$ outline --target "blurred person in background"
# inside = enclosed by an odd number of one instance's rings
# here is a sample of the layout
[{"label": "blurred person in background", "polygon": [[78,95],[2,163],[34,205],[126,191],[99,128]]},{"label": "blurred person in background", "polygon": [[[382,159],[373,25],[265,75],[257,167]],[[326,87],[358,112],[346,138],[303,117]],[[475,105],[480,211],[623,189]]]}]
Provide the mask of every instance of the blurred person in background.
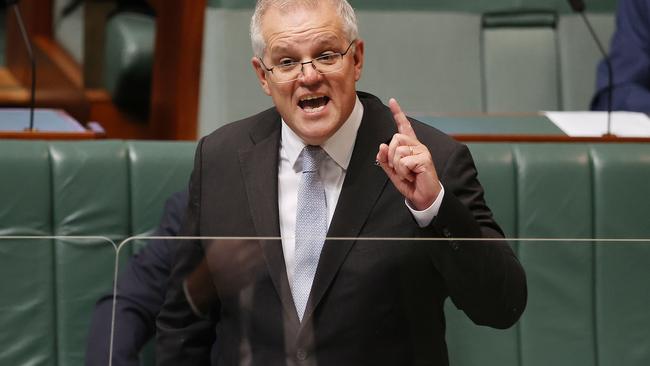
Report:
[{"label": "blurred person in background", "polygon": [[[635,111],[650,114],[650,0],[619,0],[616,15],[616,30],[611,41],[609,56],[613,71],[612,110]],[[604,111],[608,110],[608,98],[609,98],[607,65],[603,59],[598,66],[597,71],[596,93],[591,102],[591,109]]]}]

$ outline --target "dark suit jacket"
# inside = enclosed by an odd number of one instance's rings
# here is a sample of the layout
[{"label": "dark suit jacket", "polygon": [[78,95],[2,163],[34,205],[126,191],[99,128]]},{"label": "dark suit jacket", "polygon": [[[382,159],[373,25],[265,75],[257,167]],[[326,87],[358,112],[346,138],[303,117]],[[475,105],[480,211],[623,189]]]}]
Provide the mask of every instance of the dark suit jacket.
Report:
[{"label": "dark suit jacket", "polygon": [[[327,240],[324,246],[302,324],[298,321],[287,278],[280,240],[265,240],[253,243],[245,241],[204,242],[200,245],[185,245],[179,250],[171,287],[158,320],[158,358],[161,365],[208,365],[208,356],[216,322],[220,365],[282,365],[305,364],[334,365],[447,365],[443,303],[448,296],[476,323],[502,328],[512,326],[525,308],[526,289],[524,272],[509,246],[502,241],[485,243],[445,241],[416,242],[345,240]],[[469,150],[437,130],[412,120],[413,127],[420,141],[430,149],[437,171],[446,191],[439,213],[428,228],[420,229],[405,205],[403,197],[374,162],[380,143],[390,140],[396,129],[390,110],[371,94],[359,93],[364,112],[351,160],[328,233],[328,237],[440,237],[503,237],[485,202]],[[257,115],[223,127],[201,140],[197,149],[190,187],[190,201],[184,234],[200,236],[279,236],[277,177],[281,122],[276,109],[270,109]],[[181,284],[185,278],[206,262],[210,271],[217,297],[206,320],[191,314]]]},{"label": "dark suit jacket", "polygon": [[[616,24],[616,30],[611,41],[609,55],[613,71],[613,81],[612,110],[623,110],[650,113],[650,0],[620,0],[617,5]],[[608,74],[605,62],[601,61],[598,66],[597,73],[596,92],[591,103],[591,109],[596,110],[607,110],[608,100]]]}]

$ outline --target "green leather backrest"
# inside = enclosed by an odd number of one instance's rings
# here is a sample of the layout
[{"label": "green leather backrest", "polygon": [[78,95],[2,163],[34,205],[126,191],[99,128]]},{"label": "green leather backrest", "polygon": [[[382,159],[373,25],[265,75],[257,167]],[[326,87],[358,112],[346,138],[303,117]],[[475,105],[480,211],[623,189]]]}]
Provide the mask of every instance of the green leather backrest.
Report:
[{"label": "green leather backrest", "polygon": [[[64,142],[50,144],[50,158],[52,175],[53,221],[53,234],[62,236],[97,235],[119,240],[129,235],[128,176],[127,172],[126,151],[124,144],[118,141],[87,141],[72,144]],[[104,240],[55,240],[55,304],[57,325],[56,332],[59,365],[83,364],[85,339],[94,302],[102,295],[110,292],[115,258],[115,250],[112,244]]]},{"label": "green leather backrest", "polygon": [[[598,357],[601,365],[647,365],[649,357],[648,342],[650,338],[650,311],[640,312],[641,307],[647,309],[650,302],[650,272],[648,268],[650,253],[648,245],[621,244],[596,247],[594,276],[600,290],[596,293],[595,302],[599,344]],[[650,185],[650,154],[638,152],[639,145],[647,150],[647,145],[631,144],[617,148],[607,145],[595,145],[591,149],[594,179],[594,209],[598,213],[594,220],[595,233],[598,237],[613,238],[650,237],[650,195],[646,191]]]},{"label": "green leather backrest", "polygon": [[[520,245],[519,256],[526,269],[530,291],[526,317],[520,323],[520,334],[522,345],[522,363],[526,365],[547,365],[551,363],[559,365],[593,365],[595,357],[593,310],[593,248],[589,245],[569,243],[530,243]],[[550,145],[523,145],[516,151],[519,173],[518,186],[518,233],[520,237],[577,238],[589,238],[593,232],[592,220],[593,216],[591,188],[590,160],[588,150],[582,145]],[[557,200],[541,192],[559,192]],[[555,357],[558,353],[564,357]]]},{"label": "green leather backrest", "polygon": [[131,141],[127,143],[129,153],[130,197],[132,214],[131,219],[131,232],[137,235],[144,235],[151,234],[153,228],[157,226],[163,210],[164,200],[172,194],[182,188],[187,186],[192,166],[195,143],[179,142],[139,141]]},{"label": "green leather backrest", "polygon": [[[572,242],[527,242],[514,246],[526,270],[529,289],[528,308],[515,328],[505,331],[476,327],[451,304],[447,303],[448,339],[451,365],[478,365],[644,365],[650,361],[650,315],[646,310],[650,301],[648,262],[650,258],[650,244],[593,244]],[[650,221],[647,214],[650,202],[650,146],[646,144],[506,144],[477,143],[470,145],[479,173],[479,177],[486,190],[486,199],[508,235],[532,238],[650,238]]]},{"label": "green leather backrest", "polygon": [[[53,333],[56,328],[54,300],[55,278],[54,279],[53,247],[40,240],[21,240],[19,241],[0,241],[0,303],[0,364],[13,365],[26,365],[33,362],[42,365],[56,365],[56,338]],[[49,235],[52,229],[52,219],[51,180],[48,145],[42,142],[0,141],[0,235]]]},{"label": "green leather backrest", "polygon": [[[105,236],[111,240],[93,239],[20,240],[0,241],[0,322],[0,365],[82,365],[90,316],[97,298],[111,291],[116,252],[112,241],[116,243],[129,236],[150,233],[159,221],[164,201],[170,194],[186,187],[191,168],[195,143],[102,141],[58,142],[4,141],[0,142],[0,170],[3,174],[0,180],[0,235]],[[120,261],[124,264],[134,248],[125,248]]]},{"label": "green leather backrest", "polygon": [[[447,339],[450,361],[450,365],[519,365],[519,357],[518,326],[503,331],[485,327],[478,327],[469,320],[465,314],[455,308],[451,301],[447,301],[445,310],[447,322]],[[476,143],[469,146],[478,170],[478,179],[485,188],[485,199],[495,215],[497,220],[508,237],[516,237],[517,231],[517,173],[515,155],[512,148],[509,144]]]}]

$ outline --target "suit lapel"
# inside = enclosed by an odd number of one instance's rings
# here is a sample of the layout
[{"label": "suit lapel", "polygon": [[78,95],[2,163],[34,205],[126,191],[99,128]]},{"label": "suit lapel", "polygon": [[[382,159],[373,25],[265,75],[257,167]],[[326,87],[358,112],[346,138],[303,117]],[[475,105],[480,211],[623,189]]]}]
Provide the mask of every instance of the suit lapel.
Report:
[{"label": "suit lapel", "polygon": [[[382,169],[374,164],[376,155],[380,144],[387,142],[396,131],[390,113],[378,100],[362,100],[364,104],[364,114],[356,138],[354,149],[334,215],[329,228],[328,237],[342,237],[351,238],[358,237],[372,209],[386,186],[388,179]],[[334,278],[355,240],[327,240],[323,248],[303,321],[308,320]]]},{"label": "suit lapel", "polygon": [[[251,131],[252,146],[242,148],[239,152],[239,157],[250,210],[255,230],[258,236],[280,238],[278,204],[278,169],[280,134],[279,116],[275,113],[272,123],[260,123],[255,130]],[[259,241],[272,282],[279,296],[290,326],[295,330],[299,324],[288,282],[281,241],[276,239]]]}]

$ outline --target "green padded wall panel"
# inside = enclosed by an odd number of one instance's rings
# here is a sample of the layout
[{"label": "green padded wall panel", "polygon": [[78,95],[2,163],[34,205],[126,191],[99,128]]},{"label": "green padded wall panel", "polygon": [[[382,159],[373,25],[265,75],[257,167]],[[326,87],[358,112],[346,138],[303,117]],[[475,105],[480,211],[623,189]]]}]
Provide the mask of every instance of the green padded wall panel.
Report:
[{"label": "green padded wall panel", "polygon": [[157,226],[163,211],[164,202],[172,193],[187,188],[192,167],[196,142],[155,142],[133,141],[128,143],[129,155],[130,188],[131,194],[130,200],[131,208],[131,224],[133,235],[150,234]]},{"label": "green padded wall panel", "polygon": [[[131,219],[132,235],[149,235],[155,230],[162,215],[165,201],[172,193],[187,188],[192,167],[196,142],[154,142],[134,141],[129,143],[129,152],[131,203]],[[128,248],[120,249],[129,252],[136,252],[149,242],[135,241],[127,242]]]},{"label": "green padded wall panel", "polygon": [[[482,364],[489,365],[510,365],[515,366],[519,364],[518,326],[507,330],[498,330],[473,324],[466,315],[455,307],[451,301],[447,301],[445,309],[447,324],[447,341],[451,365],[462,366],[469,366]],[[514,236],[516,225],[516,186],[513,154],[510,146],[503,144],[476,143],[469,146],[477,167],[479,179],[485,190],[486,199],[497,220],[508,236]]]},{"label": "green padded wall panel", "polygon": [[[50,146],[53,175],[54,219],[54,232],[58,235],[99,235],[118,240],[129,235],[129,215],[128,167],[125,143],[118,141],[53,142]],[[102,240],[67,240],[57,240],[56,254],[57,330],[59,365],[79,365],[83,363],[86,337],[91,313],[95,302],[100,296],[111,291],[115,260],[115,251],[112,243]]]},{"label": "green padded wall panel", "polygon": [[[0,361],[0,365],[56,365],[56,354],[54,330],[56,329],[53,289],[54,285],[52,256],[53,258],[52,240],[0,240]],[[47,146],[44,142],[0,140],[0,232],[0,236],[21,235],[51,235],[51,215],[50,166]]]},{"label": "green padded wall panel", "polygon": [[524,27],[506,27],[484,28],[482,38],[483,69],[485,108],[485,112],[526,112],[544,110],[555,110],[560,109],[558,59],[555,32],[553,27]]},{"label": "green padded wall panel", "polygon": [[51,235],[51,212],[50,171],[49,156],[47,146],[44,142],[35,142],[11,140],[0,140],[0,172],[3,172],[0,181],[0,235]]},{"label": "green padded wall panel", "polygon": [[[582,243],[520,242],[519,257],[526,271],[529,291],[527,308],[521,321],[522,364],[527,366],[548,365],[570,366],[595,364],[593,290],[593,247]],[[518,171],[518,235],[523,238],[589,238],[592,234],[592,198],[590,158],[586,146],[577,144],[524,144],[514,147]]]},{"label": "green padded wall panel", "polygon": [[[172,142],[128,141],[131,202],[131,219],[132,235],[142,235],[151,234],[158,224],[162,214],[165,200],[173,193],[186,188],[193,164],[194,153],[196,146],[196,142]],[[151,340],[140,354],[141,365],[155,365],[155,348]],[[134,241],[127,245],[133,248],[123,248],[129,251],[137,251],[149,242]]]},{"label": "green padded wall panel", "polygon": [[[583,20],[578,15],[562,15],[560,19],[557,31],[558,37],[562,86],[562,105],[564,110],[588,110],[590,102],[595,90],[596,70],[597,64],[602,57]],[[609,49],[609,41],[614,30],[614,16],[610,14],[590,14],[589,19],[605,48]]]},{"label": "green padded wall panel", "polygon": [[504,231],[507,237],[517,237],[517,198],[516,194],[517,190],[517,181],[514,157],[511,146],[507,144],[481,143],[468,144],[476,165],[478,172],[478,178],[485,190],[485,197],[486,201],[493,212],[496,220]]},{"label": "green padded wall panel", "polygon": [[358,13],[360,37],[365,40],[365,57],[363,74],[356,88],[375,94],[385,102],[391,97],[395,97],[400,103],[404,110],[422,113],[474,111],[481,111],[482,101],[480,78],[481,67],[479,50],[480,30],[480,16],[475,14],[450,13],[446,12],[429,13],[413,11],[391,12],[366,11]]},{"label": "green padded wall panel", "polygon": [[252,115],[272,106],[272,100],[262,90],[251,66],[252,53],[248,28],[252,11],[247,9],[239,10],[206,8],[204,31],[199,108],[199,136],[205,135],[222,125]]},{"label": "green padded wall panel", "polygon": [[600,365],[621,365],[638,366],[650,364],[650,281],[650,195],[648,191],[650,184],[650,144],[597,144],[592,147],[594,171],[594,185],[596,238],[646,238],[645,243],[603,243],[597,246],[596,265],[596,276],[597,292],[596,303],[598,331],[598,356]]}]

